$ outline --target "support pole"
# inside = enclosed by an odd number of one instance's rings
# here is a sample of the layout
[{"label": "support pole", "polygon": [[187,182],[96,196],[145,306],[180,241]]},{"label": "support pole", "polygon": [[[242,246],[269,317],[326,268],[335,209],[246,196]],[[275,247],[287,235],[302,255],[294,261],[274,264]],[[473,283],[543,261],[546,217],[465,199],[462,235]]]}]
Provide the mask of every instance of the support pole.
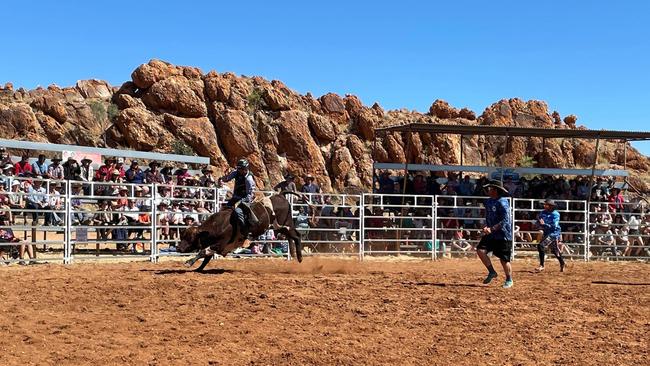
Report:
[{"label": "support pole", "polygon": [[501,174],[500,178],[501,184],[503,184],[504,176],[504,169],[505,171],[503,156],[505,156],[505,150],[507,147],[507,145],[509,137],[509,132],[506,131],[506,138],[504,152],[501,156]]},{"label": "support pole", "polygon": [[[412,131],[409,130],[407,134],[407,143],[405,151],[404,176],[402,190],[402,194],[401,207],[399,207],[400,213],[403,209],[405,204],[405,195],[408,178],[408,166],[409,154],[411,143]],[[401,219],[399,219],[400,223],[399,226],[400,230],[396,230],[396,248],[395,248],[398,253],[400,252],[400,243],[402,232],[403,224],[404,220],[402,215],[400,215]]]},{"label": "support pole", "polygon": [[[460,163],[461,169],[464,164],[463,159],[463,149],[464,151],[463,144],[463,135],[460,135]],[[463,172],[462,170],[458,172],[458,179],[459,181],[463,179]]]},{"label": "support pole", "polygon": [[[590,206],[593,188],[593,182],[598,155],[599,151],[600,141],[600,134],[596,140],[596,147],[594,153],[593,159],[592,170],[589,181],[587,202],[586,203],[586,210],[587,216],[585,217],[588,227],[590,223],[591,213]],[[589,251],[590,245],[590,236],[588,231],[585,232],[586,251]],[[586,252],[587,259],[588,261],[589,256]]]}]

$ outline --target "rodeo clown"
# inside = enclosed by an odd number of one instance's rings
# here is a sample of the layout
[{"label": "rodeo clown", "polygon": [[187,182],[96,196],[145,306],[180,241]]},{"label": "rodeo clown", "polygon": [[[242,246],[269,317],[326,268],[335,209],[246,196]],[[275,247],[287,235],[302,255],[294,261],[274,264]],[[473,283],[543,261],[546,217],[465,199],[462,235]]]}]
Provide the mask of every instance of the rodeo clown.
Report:
[{"label": "rodeo clown", "polygon": [[559,243],[561,235],[560,218],[559,212],[555,209],[556,205],[555,201],[551,199],[546,199],[544,202],[544,210],[537,216],[537,224],[543,231],[543,238],[537,246],[539,257],[540,266],[536,269],[540,272],[544,270],[545,254],[545,248],[550,247],[553,254],[558,260],[560,264],[560,272],[563,272],[565,267],[565,263],[559,248]]},{"label": "rodeo clown", "polygon": [[487,191],[489,197],[484,203],[486,214],[486,225],[482,230],[483,235],[477,247],[477,255],[488,270],[488,274],[483,283],[487,284],[497,277],[497,273],[494,268],[488,255],[489,252],[500,259],[506,278],[502,288],[509,288],[513,286],[511,262],[512,254],[511,244],[512,240],[511,219],[509,202],[507,198],[508,192],[499,181],[494,181],[484,186]]}]

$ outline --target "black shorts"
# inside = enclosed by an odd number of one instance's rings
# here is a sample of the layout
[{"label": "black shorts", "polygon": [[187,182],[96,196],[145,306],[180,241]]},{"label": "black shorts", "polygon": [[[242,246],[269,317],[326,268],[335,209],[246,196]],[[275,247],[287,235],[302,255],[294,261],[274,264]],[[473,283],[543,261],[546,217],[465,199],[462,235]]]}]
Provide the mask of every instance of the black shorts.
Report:
[{"label": "black shorts", "polygon": [[480,241],[476,249],[482,249],[493,253],[493,255],[502,260],[510,263],[512,256],[512,252],[511,241],[500,239],[495,239],[490,235],[484,235]]}]

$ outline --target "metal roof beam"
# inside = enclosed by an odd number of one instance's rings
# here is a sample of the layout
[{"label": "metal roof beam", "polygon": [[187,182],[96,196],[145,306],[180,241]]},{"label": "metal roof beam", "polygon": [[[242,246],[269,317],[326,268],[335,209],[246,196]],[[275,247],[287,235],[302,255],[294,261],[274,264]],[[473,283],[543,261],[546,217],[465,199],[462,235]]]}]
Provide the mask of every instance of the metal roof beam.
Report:
[{"label": "metal roof beam", "polygon": [[0,139],[0,146],[8,148],[19,149],[36,150],[62,152],[67,151],[80,152],[92,154],[100,154],[104,156],[111,156],[128,158],[132,158],[161,161],[172,161],[186,163],[210,165],[210,159],[206,157],[159,153],[153,152],[146,152],[126,150],[70,145],[46,143],[42,142],[21,141],[17,140]]}]

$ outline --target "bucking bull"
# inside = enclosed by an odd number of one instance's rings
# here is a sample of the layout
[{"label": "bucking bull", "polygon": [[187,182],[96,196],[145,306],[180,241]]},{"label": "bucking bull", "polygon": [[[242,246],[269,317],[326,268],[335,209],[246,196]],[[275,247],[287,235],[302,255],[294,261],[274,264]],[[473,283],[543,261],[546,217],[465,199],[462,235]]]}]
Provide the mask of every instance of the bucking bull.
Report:
[{"label": "bucking bull", "polygon": [[[247,239],[246,233],[241,231],[243,224],[233,208],[226,208],[212,215],[198,227],[189,227],[181,236],[181,240],[177,248],[177,252],[184,253],[199,251],[196,256],[185,263],[191,267],[198,259],[204,259],[196,271],[201,272],[215,253],[224,256],[238,247],[242,246]],[[276,233],[283,234],[289,242],[290,254],[300,262],[302,261],[302,244],[300,235],[295,228],[290,201],[286,199],[287,194],[294,195],[306,201],[302,195],[292,192],[285,191],[273,196],[255,199],[249,206],[256,216],[259,222],[255,225],[249,225],[248,232],[254,239],[272,228]]]}]

